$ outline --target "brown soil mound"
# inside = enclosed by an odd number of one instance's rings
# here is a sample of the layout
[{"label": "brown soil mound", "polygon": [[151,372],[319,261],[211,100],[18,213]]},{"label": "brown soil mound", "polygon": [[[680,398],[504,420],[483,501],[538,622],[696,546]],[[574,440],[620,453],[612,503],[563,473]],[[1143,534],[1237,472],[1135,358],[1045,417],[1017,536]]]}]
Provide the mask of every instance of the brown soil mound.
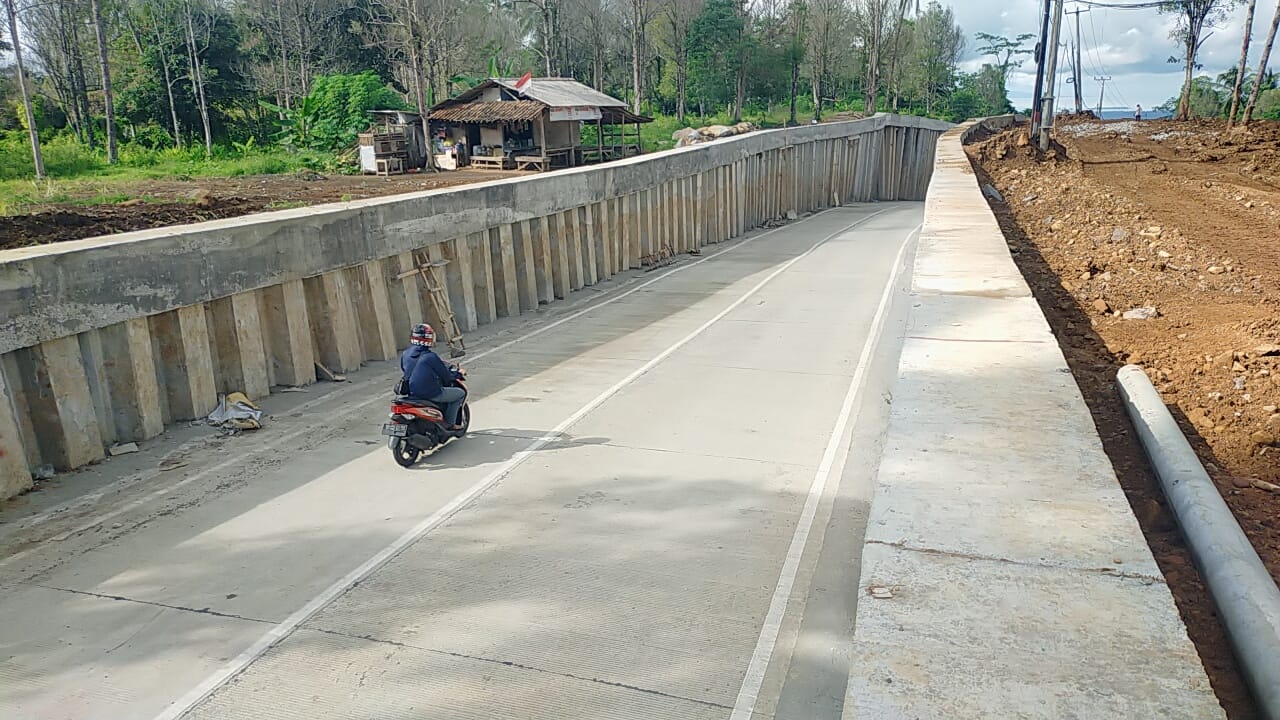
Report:
[{"label": "brown soil mound", "polygon": [[203,208],[183,203],[172,203],[133,205],[107,205],[47,211],[28,215],[0,216],[0,250],[39,244],[58,242],[166,226],[186,224],[246,214],[263,210],[261,204],[236,198],[230,198],[209,203]]}]

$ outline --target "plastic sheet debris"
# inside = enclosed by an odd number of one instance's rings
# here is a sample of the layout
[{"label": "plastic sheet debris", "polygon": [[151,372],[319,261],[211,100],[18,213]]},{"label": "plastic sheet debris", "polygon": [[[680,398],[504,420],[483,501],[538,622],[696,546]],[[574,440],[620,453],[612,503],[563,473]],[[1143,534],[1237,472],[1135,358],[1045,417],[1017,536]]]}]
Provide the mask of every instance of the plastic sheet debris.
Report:
[{"label": "plastic sheet debris", "polygon": [[108,448],[108,454],[114,457],[121,455],[135,453],[139,452],[139,448],[136,443],[132,442],[126,443],[117,443]]},{"label": "plastic sheet debris", "polygon": [[221,428],[235,431],[260,429],[262,412],[247,396],[239,392],[235,392],[220,396],[218,405],[207,419],[210,424]]}]

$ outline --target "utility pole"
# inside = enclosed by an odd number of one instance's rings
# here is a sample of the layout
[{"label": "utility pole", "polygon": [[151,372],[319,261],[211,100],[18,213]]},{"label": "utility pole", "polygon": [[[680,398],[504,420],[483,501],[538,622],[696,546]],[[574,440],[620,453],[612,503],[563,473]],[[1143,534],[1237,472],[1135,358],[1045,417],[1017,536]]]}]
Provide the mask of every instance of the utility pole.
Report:
[{"label": "utility pole", "polygon": [[1098,108],[1098,118],[1102,120],[1102,112],[1105,93],[1105,84],[1112,79],[1110,76],[1096,76],[1094,80],[1101,83],[1101,87]]},{"label": "utility pole", "polygon": [[1050,143],[1050,135],[1054,122],[1054,87],[1057,74],[1058,44],[1060,40],[1062,19],[1064,8],[1064,0],[1053,0],[1053,14],[1047,48],[1048,57],[1045,70],[1046,78],[1046,93],[1042,103],[1042,114],[1040,130],[1039,145],[1042,151],[1047,151]]},{"label": "utility pole", "polygon": [[1089,10],[1087,9],[1077,9],[1066,13],[1075,15],[1076,29],[1073,69],[1073,81],[1075,93],[1075,111],[1078,115],[1083,111],[1082,78],[1082,50],[1080,14]]},{"label": "utility pole", "polygon": [[1042,117],[1041,112],[1042,107],[1045,60],[1047,45],[1047,36],[1049,27],[1051,4],[1052,0],[1044,0],[1044,8],[1039,41],[1035,49],[1036,73],[1032,103],[1031,132],[1031,137],[1038,137]]}]

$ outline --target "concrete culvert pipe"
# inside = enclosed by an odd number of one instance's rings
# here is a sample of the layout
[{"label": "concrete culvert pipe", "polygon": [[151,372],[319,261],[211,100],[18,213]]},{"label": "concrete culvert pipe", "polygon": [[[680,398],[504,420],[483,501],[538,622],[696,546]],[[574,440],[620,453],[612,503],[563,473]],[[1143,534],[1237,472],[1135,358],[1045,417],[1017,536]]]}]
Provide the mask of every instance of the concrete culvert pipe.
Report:
[{"label": "concrete culvert pipe", "polygon": [[1280,720],[1280,592],[1155,388],[1141,368],[1130,364],[1118,371],[1117,384],[1142,443],[1219,612],[1243,672],[1264,715],[1271,720]]}]

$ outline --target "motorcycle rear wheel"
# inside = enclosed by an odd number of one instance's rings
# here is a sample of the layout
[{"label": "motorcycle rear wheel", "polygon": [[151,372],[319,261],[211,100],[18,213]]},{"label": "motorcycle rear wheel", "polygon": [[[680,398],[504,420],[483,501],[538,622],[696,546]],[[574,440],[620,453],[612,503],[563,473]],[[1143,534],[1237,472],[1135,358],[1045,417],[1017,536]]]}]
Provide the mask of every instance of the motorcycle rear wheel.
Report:
[{"label": "motorcycle rear wheel", "polygon": [[405,468],[410,468],[417,462],[421,454],[421,450],[409,444],[407,440],[403,438],[390,438],[389,445],[393,456],[398,465]]}]

